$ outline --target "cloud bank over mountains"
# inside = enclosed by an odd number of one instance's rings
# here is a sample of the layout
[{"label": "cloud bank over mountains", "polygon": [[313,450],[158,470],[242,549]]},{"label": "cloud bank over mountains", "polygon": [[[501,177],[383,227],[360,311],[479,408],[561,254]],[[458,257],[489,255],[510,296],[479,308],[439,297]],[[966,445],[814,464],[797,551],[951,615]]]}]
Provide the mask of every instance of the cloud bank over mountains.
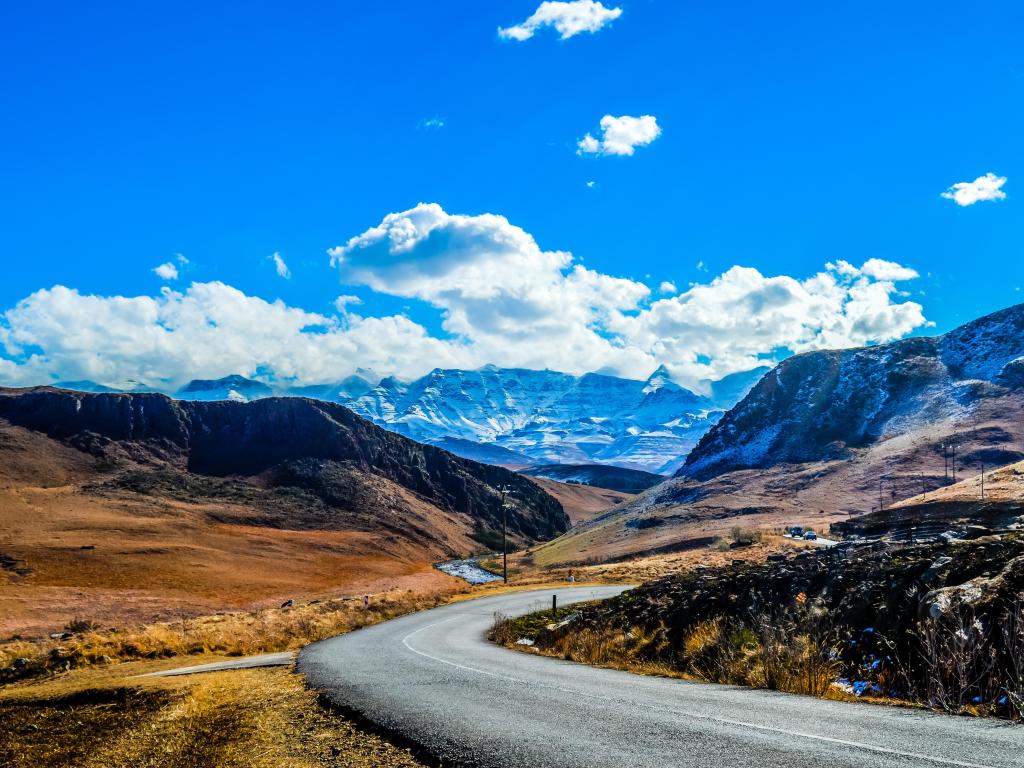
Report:
[{"label": "cloud bank over mountains", "polygon": [[679,291],[669,282],[658,285],[659,297],[645,283],[588,269],[571,252],[543,249],[530,234],[498,214],[453,215],[431,202],[392,215],[327,252],[342,285],[366,287],[381,294],[424,302],[438,311],[444,335],[436,335],[404,315],[366,316],[357,313],[358,298],[341,294],[332,314],[323,314],[250,295],[222,282],[193,283],[183,291],[164,287],[157,296],[89,296],[63,285],[37,291],[0,315],[0,384],[36,384],[59,379],[90,379],[109,384],[131,379],[169,388],[193,378],[215,378],[236,372],[298,384],[324,383],[344,378],[359,366],[409,379],[436,367],[475,368],[488,363],[580,373],[596,370],[641,379],[663,363],[680,384],[691,386],[798,352],[892,341],[928,324],[920,304],[906,300],[897,284],[918,277],[913,268],[873,258],[858,266],[840,260],[807,277],[765,275],[751,267],[735,266],[710,280]]}]

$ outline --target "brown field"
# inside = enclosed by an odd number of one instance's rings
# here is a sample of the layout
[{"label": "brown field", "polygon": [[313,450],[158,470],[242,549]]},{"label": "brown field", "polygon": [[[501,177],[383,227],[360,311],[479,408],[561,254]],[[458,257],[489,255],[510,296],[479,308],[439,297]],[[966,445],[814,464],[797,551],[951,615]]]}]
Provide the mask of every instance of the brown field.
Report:
[{"label": "brown field", "polygon": [[88,490],[89,483],[105,476],[93,457],[25,429],[0,427],[0,557],[0,638],[16,635],[33,636],[55,632],[77,616],[106,625],[140,624],[225,611],[272,606],[291,599],[384,592],[389,590],[442,591],[457,585],[458,581],[432,568],[432,562],[480,547],[468,537],[466,524],[391,484],[387,491],[400,494],[410,512],[410,526],[428,526],[436,533],[433,542],[417,543],[390,533],[346,530],[295,530],[250,524],[254,512],[242,504],[185,502],[140,494]]},{"label": "brown field", "polygon": [[[444,554],[365,532],[281,530],[254,526],[210,522],[210,508],[176,502],[154,503],[148,500],[125,500],[89,497],[66,487],[0,489],[0,551],[17,564],[0,573],[0,636],[55,631],[76,616],[86,615],[102,623],[141,623],[241,608],[275,605],[289,598],[307,598],[325,594],[382,592],[391,589],[444,589],[456,582],[432,568],[429,561]],[[226,517],[235,510],[223,508],[214,511]]]}]

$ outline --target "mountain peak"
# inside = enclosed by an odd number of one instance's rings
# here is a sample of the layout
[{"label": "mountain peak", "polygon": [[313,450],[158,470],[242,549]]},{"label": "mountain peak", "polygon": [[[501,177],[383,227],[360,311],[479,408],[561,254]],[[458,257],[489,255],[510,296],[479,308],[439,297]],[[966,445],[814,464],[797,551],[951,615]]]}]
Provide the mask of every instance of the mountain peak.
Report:
[{"label": "mountain peak", "polygon": [[655,370],[647,380],[642,392],[646,394],[665,388],[676,389],[683,389],[671,380],[671,375],[666,367],[663,363]]}]

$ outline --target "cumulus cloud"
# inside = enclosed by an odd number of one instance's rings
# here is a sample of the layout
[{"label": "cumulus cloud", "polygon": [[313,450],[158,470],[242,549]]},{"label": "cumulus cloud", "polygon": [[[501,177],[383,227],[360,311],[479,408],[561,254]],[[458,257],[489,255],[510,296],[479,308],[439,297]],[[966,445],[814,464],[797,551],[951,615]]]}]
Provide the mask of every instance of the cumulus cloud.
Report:
[{"label": "cumulus cloud", "polygon": [[606,114],[600,121],[599,139],[588,132],[577,144],[577,154],[582,155],[588,154],[630,156],[634,154],[636,147],[648,145],[660,136],[661,130],[654,116],[646,115],[635,117],[626,115],[618,117]]},{"label": "cumulus cloud", "polygon": [[610,330],[664,362],[678,380],[692,382],[744,370],[791,352],[858,346],[896,339],[926,324],[921,305],[913,302],[894,302],[898,290],[891,280],[877,280],[859,269],[857,274],[844,274],[830,265],[823,271],[803,280],[787,276],[766,276],[754,268],[735,266],[706,284],[695,284],[679,296],[658,300],[648,308],[632,316],[622,316]]},{"label": "cumulus cloud", "polygon": [[535,12],[522,23],[497,30],[501,38],[523,42],[533,37],[536,31],[544,27],[551,26],[559,33],[562,41],[584,32],[595,33],[619,17],[622,13],[621,8],[607,8],[600,2],[593,0],[572,0],[571,2],[551,1],[542,2]]},{"label": "cumulus cloud", "polygon": [[159,265],[152,270],[159,277],[164,280],[176,280],[179,275],[177,268],[173,262],[166,262]]},{"label": "cumulus cloud", "polygon": [[279,252],[275,252],[269,256],[268,259],[273,261],[277,275],[282,278],[287,279],[291,279],[291,274],[290,270]]},{"label": "cumulus cloud", "polygon": [[914,269],[874,258],[859,266],[839,261],[806,278],[768,274],[738,265],[705,283],[693,284],[681,294],[669,280],[659,285],[660,298],[641,282],[587,269],[568,251],[543,249],[529,233],[498,215],[450,214],[434,203],[395,213],[329,252],[344,284],[363,286],[381,294],[424,302],[438,311],[445,334],[441,338],[403,315],[364,317],[352,311],[360,302],[350,293],[337,297],[334,314],[321,314],[246,294],[222,282],[194,283],[185,292],[165,288],[156,296],[95,296],[61,286],[35,292],[0,316],[0,383],[27,384],[71,378],[111,383],[131,378],[171,389],[188,379],[272,371],[275,380],[307,384],[339,381],[360,366],[407,379],[436,367],[474,368],[486,363],[581,373],[594,370],[642,379],[663,362],[678,382],[692,386],[796,352],[890,341],[927,324],[921,305],[904,299],[897,283],[917,276]]},{"label": "cumulus cloud", "polygon": [[958,205],[964,207],[983,201],[1003,200],[1007,195],[1001,190],[1008,178],[998,176],[993,173],[988,173],[970,182],[961,182],[953,184],[947,191],[941,193],[941,197],[952,200]]},{"label": "cumulus cloud", "polygon": [[926,323],[920,304],[897,301],[896,282],[914,278],[917,272],[893,262],[871,259],[860,267],[831,265],[811,278],[767,277],[752,269],[737,266],[706,284],[697,284],[681,295],[652,302],[649,289],[640,282],[605,275],[582,267],[567,251],[544,251],[528,233],[498,215],[451,215],[435,204],[420,204],[411,210],[387,215],[380,224],[329,251],[345,282],[365,285],[379,292],[426,301],[442,311],[445,329],[480,360],[529,367],[551,367],[579,371],[606,369],[628,375],[641,375],[659,363],[666,363],[680,381],[696,381],[754,367],[764,361],[762,355],[838,346],[853,346],[895,339]]}]

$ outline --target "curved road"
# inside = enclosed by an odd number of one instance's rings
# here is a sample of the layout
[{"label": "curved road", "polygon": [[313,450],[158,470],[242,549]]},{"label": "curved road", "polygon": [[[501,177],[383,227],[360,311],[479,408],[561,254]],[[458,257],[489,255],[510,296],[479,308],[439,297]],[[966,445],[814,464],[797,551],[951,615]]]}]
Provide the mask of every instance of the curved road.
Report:
[{"label": "curved road", "polygon": [[[551,590],[503,595],[459,603],[408,616],[311,645],[301,652],[297,666],[314,687],[324,689],[333,701],[414,742],[439,759],[442,764],[494,768],[594,768],[600,766],[746,766],[792,768],[799,766],[847,766],[863,768],[898,766],[1024,766],[1024,726],[863,704],[833,702],[793,695],[635,675],[509,651],[484,639],[496,611],[513,616],[550,606]],[[557,589],[559,605],[612,596],[620,587]]]}]

